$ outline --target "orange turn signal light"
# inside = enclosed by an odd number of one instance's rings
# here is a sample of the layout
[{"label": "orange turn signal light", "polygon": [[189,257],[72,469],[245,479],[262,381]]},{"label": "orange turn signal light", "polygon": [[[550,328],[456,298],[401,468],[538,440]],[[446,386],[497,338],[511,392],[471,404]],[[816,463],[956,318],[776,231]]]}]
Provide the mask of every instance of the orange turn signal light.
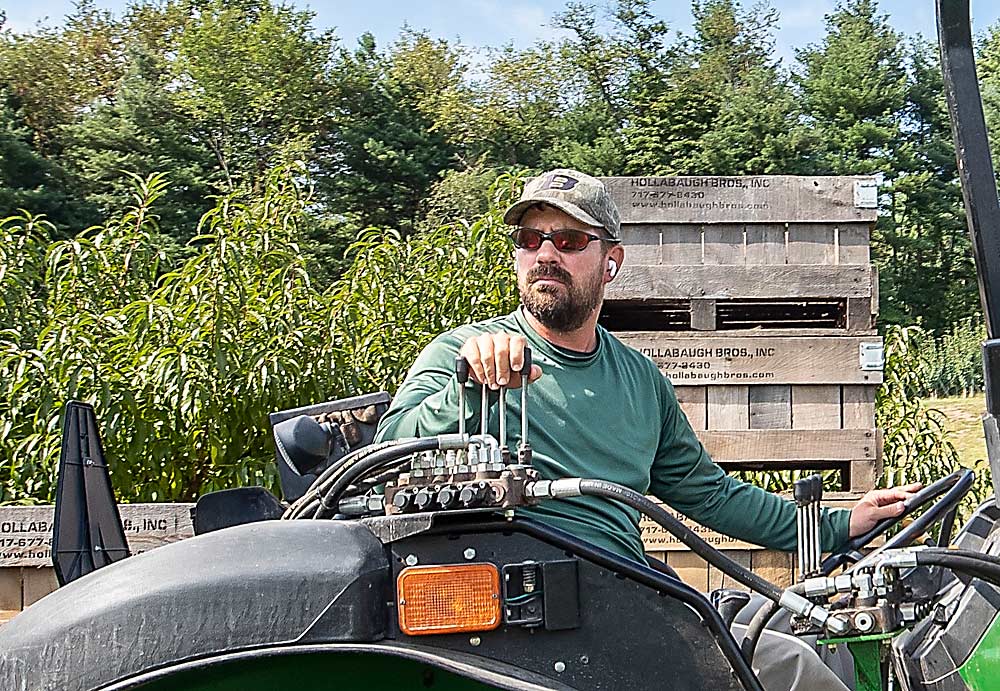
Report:
[{"label": "orange turn signal light", "polygon": [[501,598],[499,572],[493,563],[468,564],[408,567],[402,570],[397,579],[398,613],[400,630],[407,635],[422,635],[491,630],[497,628],[501,622]]}]

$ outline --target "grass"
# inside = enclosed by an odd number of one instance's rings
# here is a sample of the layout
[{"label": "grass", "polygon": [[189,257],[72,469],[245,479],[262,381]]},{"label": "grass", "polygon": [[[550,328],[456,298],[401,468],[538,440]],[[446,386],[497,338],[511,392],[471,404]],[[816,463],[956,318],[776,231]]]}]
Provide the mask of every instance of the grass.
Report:
[{"label": "grass", "polygon": [[986,460],[986,450],[981,419],[985,409],[985,397],[982,392],[971,397],[957,397],[926,399],[925,403],[930,407],[938,409],[948,417],[948,431],[950,440],[957,450],[962,465],[969,468],[975,467]]}]

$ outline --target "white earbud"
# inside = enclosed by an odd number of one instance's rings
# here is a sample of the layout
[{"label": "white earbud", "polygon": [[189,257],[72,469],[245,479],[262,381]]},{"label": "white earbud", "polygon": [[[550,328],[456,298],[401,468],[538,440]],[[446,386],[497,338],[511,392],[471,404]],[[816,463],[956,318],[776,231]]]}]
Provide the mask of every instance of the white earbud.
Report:
[{"label": "white earbud", "polygon": [[609,275],[613,278],[617,274],[618,268],[617,262],[613,259],[608,259],[608,269]]}]

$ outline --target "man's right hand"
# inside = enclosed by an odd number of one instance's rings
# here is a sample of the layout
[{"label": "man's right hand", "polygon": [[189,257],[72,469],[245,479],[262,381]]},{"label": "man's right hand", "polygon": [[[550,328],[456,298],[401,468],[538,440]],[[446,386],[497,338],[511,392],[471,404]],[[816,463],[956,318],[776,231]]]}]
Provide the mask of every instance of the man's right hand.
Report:
[{"label": "man's right hand", "polygon": [[[524,351],[527,344],[526,338],[522,334],[498,333],[484,333],[468,339],[460,350],[460,355],[466,358],[470,366],[470,377],[479,384],[486,383],[492,390],[504,386],[511,388],[519,388],[522,384],[520,371],[524,364]],[[533,363],[529,377],[529,383],[534,382],[542,375],[542,369]]]}]

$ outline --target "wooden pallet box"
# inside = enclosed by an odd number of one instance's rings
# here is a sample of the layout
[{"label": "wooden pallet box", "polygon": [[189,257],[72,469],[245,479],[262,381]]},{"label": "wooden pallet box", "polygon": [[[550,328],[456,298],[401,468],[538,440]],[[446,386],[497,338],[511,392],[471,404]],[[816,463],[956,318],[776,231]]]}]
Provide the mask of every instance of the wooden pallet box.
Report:
[{"label": "wooden pallet box", "polygon": [[[680,405],[711,457],[728,470],[839,469],[843,489],[856,496],[873,487],[881,473],[881,435],[875,424],[875,391],[882,382],[881,341],[875,330],[878,311],[878,275],[871,262],[870,233],[877,216],[877,186],[871,177],[771,176],[721,177],[674,176],[604,178],[621,212],[625,262],[616,280],[609,285],[600,322],[622,341],[649,356],[672,382]],[[776,582],[790,583],[793,556],[752,547],[698,527],[705,537],[738,561]],[[664,558],[692,585],[704,590],[724,583],[700,558],[680,548],[666,548],[649,523],[643,527],[649,553]]]},{"label": "wooden pallet box", "polygon": [[791,327],[871,331],[878,311],[877,273],[870,261],[870,229],[877,216],[874,179],[865,177],[804,177],[798,176],[708,177],[672,177],[604,178],[621,212],[625,264],[605,295],[610,308],[605,316],[616,330],[637,330],[637,321],[657,330],[700,330]]}]

